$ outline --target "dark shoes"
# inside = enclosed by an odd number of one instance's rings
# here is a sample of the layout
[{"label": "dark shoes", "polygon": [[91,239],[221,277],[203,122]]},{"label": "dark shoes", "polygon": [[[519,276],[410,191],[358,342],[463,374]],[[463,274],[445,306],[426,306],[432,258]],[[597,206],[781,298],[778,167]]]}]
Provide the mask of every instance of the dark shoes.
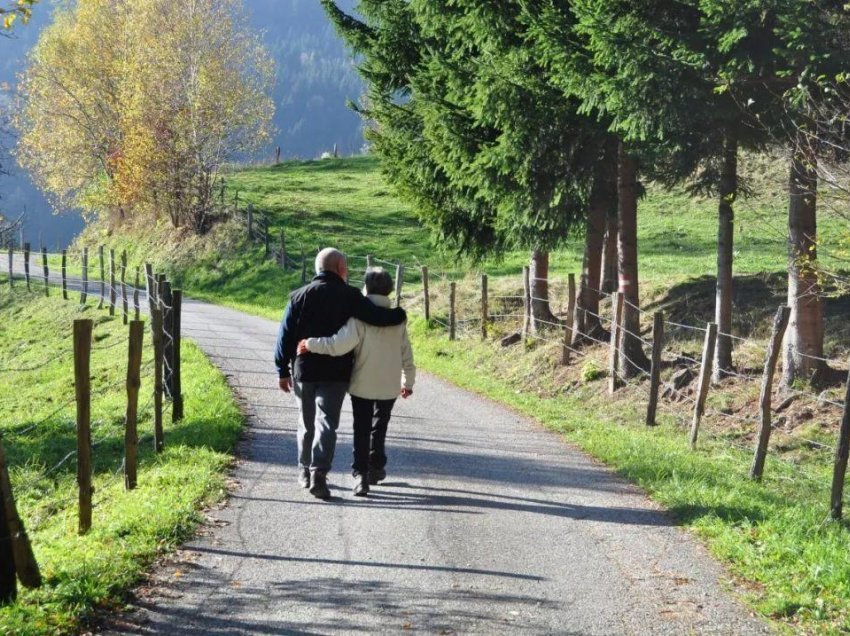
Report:
[{"label": "dark shoes", "polygon": [[308,468],[299,468],[298,482],[301,487],[306,489],[310,487],[310,472]]},{"label": "dark shoes", "polygon": [[370,469],[368,477],[369,484],[375,485],[382,481],[387,477],[385,469]]},{"label": "dark shoes", "polygon": [[331,495],[327,484],[326,475],[314,472],[311,475],[311,479],[309,491],[314,497],[324,500],[330,499]]},{"label": "dark shoes", "polygon": [[369,480],[368,476],[364,475],[360,475],[356,477],[356,483],[353,490],[353,495],[360,497],[367,497],[369,490]]}]

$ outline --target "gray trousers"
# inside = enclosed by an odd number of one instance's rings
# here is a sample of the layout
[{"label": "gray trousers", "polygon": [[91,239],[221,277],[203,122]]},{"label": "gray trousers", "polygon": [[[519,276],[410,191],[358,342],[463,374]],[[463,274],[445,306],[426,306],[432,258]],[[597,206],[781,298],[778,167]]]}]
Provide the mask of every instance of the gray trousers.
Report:
[{"label": "gray trousers", "polygon": [[300,413],[298,435],[299,466],[321,474],[326,474],[330,471],[333,461],[342,405],[349,386],[349,382],[294,382],[294,394],[298,402]]}]

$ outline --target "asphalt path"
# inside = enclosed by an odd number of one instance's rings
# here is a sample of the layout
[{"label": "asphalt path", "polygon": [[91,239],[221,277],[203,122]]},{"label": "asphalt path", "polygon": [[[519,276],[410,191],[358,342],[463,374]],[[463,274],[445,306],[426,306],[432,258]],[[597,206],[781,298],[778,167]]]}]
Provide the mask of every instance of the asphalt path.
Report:
[{"label": "asphalt path", "polygon": [[763,634],[771,631],[743,606],[729,577],[699,543],[637,489],[533,421],[423,373],[410,400],[398,402],[388,437],[388,478],[364,499],[352,497],[350,404],[346,401],[328,503],[317,500],[296,484],[296,443],[297,411],[294,399],[278,390],[272,359],[277,327],[272,321],[188,299],[183,305],[183,329],[223,372],[248,417],[229,503],[211,512],[207,528],[175,557],[155,568],[150,585],[136,595],[127,618],[106,629],[112,633],[195,635],[380,633],[489,634]]}]

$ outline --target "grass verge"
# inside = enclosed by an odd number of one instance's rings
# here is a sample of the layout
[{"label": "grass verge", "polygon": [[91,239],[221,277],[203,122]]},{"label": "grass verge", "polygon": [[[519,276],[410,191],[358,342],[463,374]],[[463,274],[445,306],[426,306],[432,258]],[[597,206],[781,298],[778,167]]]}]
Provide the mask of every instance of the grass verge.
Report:
[{"label": "grass verge", "polygon": [[[152,449],[151,368],[143,374],[139,422],[140,446],[138,488],[130,493],[124,489],[122,473],[127,327],[90,306],[27,294],[18,286],[15,291],[0,288],[0,425],[20,514],[27,526],[44,579],[42,589],[21,592],[16,603],[0,609],[0,633],[20,635],[70,633],[82,630],[97,609],[120,607],[123,593],[139,580],[154,558],[188,539],[202,518],[201,508],[225,497],[226,475],[243,419],[222,376],[190,341],[182,346],[186,418],[172,424],[166,416],[165,451],[157,456]],[[92,422],[95,500],[92,531],[83,537],[77,536],[76,465],[74,456],[54,469],[75,447],[71,326],[74,318],[92,318],[95,322],[92,361]],[[149,334],[145,334],[145,362],[151,358]]]},{"label": "grass verge", "polygon": [[419,366],[460,386],[498,401],[562,434],[571,442],[642,487],[681,522],[705,540],[712,553],[729,567],[745,588],[745,599],[756,611],[799,633],[844,633],[850,629],[850,556],[847,549],[847,527],[824,521],[828,508],[830,469],[827,461],[797,464],[770,456],[763,483],[755,483],[747,478],[752,455],[729,445],[726,439],[704,435],[696,452],[689,449],[685,431],[669,416],[660,417],[661,425],[650,429],[642,424],[644,412],[637,409],[632,399],[606,399],[602,387],[603,379],[591,379],[583,384],[544,395],[527,385],[528,375],[551,377],[551,371],[539,368],[540,356],[512,351],[506,354],[498,344],[467,340],[452,342],[417,320],[411,330]]}]

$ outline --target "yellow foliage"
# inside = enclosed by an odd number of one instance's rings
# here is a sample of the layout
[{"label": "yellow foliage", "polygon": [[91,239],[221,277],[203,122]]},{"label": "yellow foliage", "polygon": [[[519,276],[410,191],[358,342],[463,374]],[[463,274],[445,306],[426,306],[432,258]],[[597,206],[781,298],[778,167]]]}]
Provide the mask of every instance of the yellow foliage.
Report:
[{"label": "yellow foliage", "polygon": [[20,161],[61,205],[82,206],[90,212],[160,216],[166,212],[175,226],[187,224],[201,231],[211,204],[211,193],[221,165],[236,153],[248,152],[267,140],[274,106],[269,96],[273,67],[256,34],[249,31],[241,0],[80,0],[73,9],[58,13],[53,25],[44,32],[33,51],[21,84],[23,99],[16,125],[22,133],[19,147]]}]

